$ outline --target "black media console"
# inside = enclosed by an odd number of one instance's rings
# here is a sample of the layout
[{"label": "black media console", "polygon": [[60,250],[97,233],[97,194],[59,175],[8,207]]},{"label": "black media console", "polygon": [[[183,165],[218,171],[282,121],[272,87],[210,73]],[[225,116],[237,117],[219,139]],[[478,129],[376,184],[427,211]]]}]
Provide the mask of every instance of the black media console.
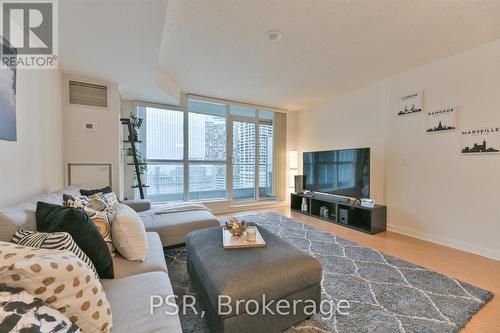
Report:
[{"label": "black media console", "polygon": [[[386,217],[387,207],[382,205],[375,204],[373,208],[364,207],[359,204],[350,202],[346,199],[328,195],[316,194],[309,194],[305,195],[300,193],[291,193],[291,207],[292,211],[298,212],[306,215],[311,216],[339,225],[367,233],[372,234],[378,233],[386,230]],[[302,202],[304,198],[307,202],[308,211],[302,211]],[[328,210],[328,216],[320,214],[321,207],[326,207]]]}]

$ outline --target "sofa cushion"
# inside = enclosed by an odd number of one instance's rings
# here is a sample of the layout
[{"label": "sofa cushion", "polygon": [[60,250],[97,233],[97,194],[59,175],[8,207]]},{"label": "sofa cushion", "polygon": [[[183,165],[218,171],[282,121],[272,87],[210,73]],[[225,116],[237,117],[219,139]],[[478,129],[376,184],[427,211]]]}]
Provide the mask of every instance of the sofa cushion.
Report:
[{"label": "sofa cushion", "polygon": [[120,203],[115,203],[113,207],[114,213],[113,228],[112,226],[113,243],[122,256],[129,260],[138,261],[144,261],[148,254],[148,242],[144,224],[136,212],[128,206]]},{"label": "sofa cushion", "polygon": [[104,240],[111,254],[114,255],[115,248],[112,240],[111,223],[113,218],[112,205],[110,206],[104,197],[102,193],[97,193],[89,197],[83,196],[75,198],[67,194],[63,194],[63,205],[67,207],[82,209],[88,216],[91,222],[95,224]]},{"label": "sofa cushion", "polygon": [[133,200],[125,200],[120,202],[124,204],[134,209],[137,212],[141,212],[146,211],[151,209],[151,201],[146,199],[137,199]]},{"label": "sofa cushion", "polygon": [[73,253],[81,260],[88,265],[90,269],[94,272],[95,277],[98,278],[98,274],[91,260],[78,246],[71,236],[71,235],[65,232],[45,233],[28,230],[20,228],[14,235],[11,241],[12,243],[30,247],[47,249],[62,250],[69,251]]},{"label": "sofa cushion", "polygon": [[92,270],[73,253],[59,250],[51,250],[27,247],[5,242],[0,242],[0,281],[4,281],[11,287],[22,287],[30,294],[43,300],[45,304],[61,312],[80,327],[83,332],[108,332],[112,324],[111,310],[102,286],[99,280],[95,278]]},{"label": "sofa cushion", "polygon": [[52,192],[52,194],[55,194],[62,198],[62,194],[67,194],[75,197],[80,195],[80,191],[83,185],[70,185],[72,186],[67,186],[59,190]]},{"label": "sofa cushion", "polygon": [[91,209],[85,209],[84,212],[88,215],[89,219],[97,228],[101,236],[102,236],[111,255],[114,255],[115,247],[113,242],[112,235],[111,219],[107,212],[93,210]]},{"label": "sofa cushion", "polygon": [[194,211],[156,214],[152,208],[152,210],[141,212],[139,214],[143,221],[147,231],[154,231],[159,233],[163,246],[171,246],[185,243],[186,235],[191,231],[204,228],[219,226],[220,224],[216,217],[211,212],[205,211]]},{"label": "sofa cushion", "polygon": [[151,272],[118,279],[110,280],[102,280],[103,286],[111,306],[113,314],[113,327],[112,332],[123,332],[146,333],[156,332],[175,333],[181,333],[182,331],[179,318],[177,314],[165,314],[165,311],[174,312],[174,307],[161,306],[155,309],[151,315],[150,310],[151,295],[161,296],[165,301],[165,297],[173,295],[173,290],[167,274],[163,272]]},{"label": "sofa cushion", "polygon": [[0,241],[10,241],[12,237],[19,228],[25,228],[31,230],[36,230],[36,220],[34,211],[24,209],[20,207],[18,209],[16,208],[5,210],[0,211]]},{"label": "sofa cushion", "polygon": [[101,193],[105,194],[113,192],[110,186],[107,186],[102,188],[96,189],[80,189],[79,192],[82,195],[86,196],[90,196],[94,194]]},{"label": "sofa cushion", "polygon": [[36,215],[37,230],[44,232],[65,232],[69,233],[77,244],[91,260],[101,278],[113,278],[113,263],[111,255],[106,244],[97,227],[90,221],[86,213],[80,209],[50,204],[38,201]]},{"label": "sofa cushion", "polygon": [[58,311],[47,306],[43,302],[40,298],[36,298],[28,293],[22,288],[8,287],[5,283],[0,283],[0,329],[4,332],[40,332],[63,333],[82,333],[79,327]]},{"label": "sofa cushion", "polygon": [[24,228],[30,230],[36,230],[36,222],[35,214],[37,202],[39,201],[56,204],[62,204],[62,198],[63,194],[75,196],[79,195],[79,191],[82,186],[76,185],[74,186],[69,186],[51,193],[42,195],[9,208],[4,208],[0,209],[0,241],[10,241],[15,232],[20,228]]},{"label": "sofa cushion", "polygon": [[109,192],[111,193],[103,193],[102,196],[105,200],[107,204],[111,207],[116,203],[118,202],[118,199],[115,193],[113,192]]},{"label": "sofa cushion", "polygon": [[146,233],[148,245],[148,250],[146,258],[144,262],[136,261],[130,261],[120,255],[115,256],[113,259],[115,278],[120,278],[132,275],[156,271],[167,272],[167,268],[163,251],[163,248],[158,234],[153,232]]},{"label": "sofa cushion", "polygon": [[35,199],[21,203],[14,207],[2,209],[0,211],[0,241],[10,241],[15,232],[20,228],[24,228],[30,230],[36,230],[36,219],[35,214],[37,202],[40,201],[49,203],[58,204],[62,204],[62,196],[60,201],[58,194],[45,194],[35,198]]}]

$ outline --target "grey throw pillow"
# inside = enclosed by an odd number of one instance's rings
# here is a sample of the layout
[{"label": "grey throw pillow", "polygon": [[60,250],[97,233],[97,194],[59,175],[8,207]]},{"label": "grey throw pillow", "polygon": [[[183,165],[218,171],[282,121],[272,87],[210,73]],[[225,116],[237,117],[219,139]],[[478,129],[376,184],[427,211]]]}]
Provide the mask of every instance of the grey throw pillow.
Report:
[{"label": "grey throw pillow", "polygon": [[131,261],[143,261],[146,259],[148,252],[148,245],[145,227],[143,222],[137,213],[131,208],[126,205],[117,202],[113,207],[115,212],[112,229],[113,243],[122,256]]}]

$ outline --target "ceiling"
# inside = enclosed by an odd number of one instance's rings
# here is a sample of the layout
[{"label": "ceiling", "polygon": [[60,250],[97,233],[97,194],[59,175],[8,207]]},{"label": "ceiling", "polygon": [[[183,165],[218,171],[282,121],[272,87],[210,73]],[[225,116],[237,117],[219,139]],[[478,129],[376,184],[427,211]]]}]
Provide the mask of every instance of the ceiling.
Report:
[{"label": "ceiling", "polygon": [[159,88],[155,83],[155,78],[157,74],[158,56],[160,48],[166,10],[166,0],[65,0],[59,2],[59,28],[60,47],[59,54],[60,68],[64,73],[82,76],[88,78],[118,83],[123,97],[127,99],[148,101],[160,103],[175,104],[179,100]]},{"label": "ceiling", "polygon": [[[162,46],[159,59],[161,67],[165,69],[184,91],[205,95],[292,109],[303,109],[326,102],[338,94],[364,86],[400,72],[480,45],[500,37],[500,0],[460,0],[446,1],[424,0],[329,0],[257,0],[249,1],[217,0],[203,1],[169,0]],[[266,38],[266,31],[276,28],[284,33],[280,41],[271,42]]]},{"label": "ceiling", "polygon": [[[338,95],[370,84],[405,70],[440,59],[500,38],[500,0],[456,0],[450,1],[416,0],[251,0],[167,0],[145,0],[65,0],[59,2],[60,22],[60,66],[63,72],[118,83],[124,98],[171,104],[178,103],[179,98],[170,92],[177,89],[186,92],[296,110],[305,109],[324,103]],[[283,31],[283,39],[272,42],[266,38],[266,31],[276,29]]]}]

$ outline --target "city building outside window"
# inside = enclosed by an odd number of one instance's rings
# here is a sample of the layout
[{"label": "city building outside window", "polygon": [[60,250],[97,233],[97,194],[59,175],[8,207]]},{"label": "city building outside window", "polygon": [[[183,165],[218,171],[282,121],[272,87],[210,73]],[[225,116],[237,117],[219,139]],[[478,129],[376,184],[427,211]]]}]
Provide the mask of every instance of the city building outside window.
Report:
[{"label": "city building outside window", "polygon": [[188,99],[186,111],[137,104],[135,108],[136,114],[143,119],[144,123],[140,130],[140,138],[139,149],[143,154],[148,164],[146,181],[149,186],[145,191],[148,199],[156,203],[172,201],[205,201],[226,199],[237,200],[258,200],[275,199],[273,181],[273,140],[274,130],[273,125],[274,113],[268,111],[248,108],[224,103],[216,103],[193,99]]}]

